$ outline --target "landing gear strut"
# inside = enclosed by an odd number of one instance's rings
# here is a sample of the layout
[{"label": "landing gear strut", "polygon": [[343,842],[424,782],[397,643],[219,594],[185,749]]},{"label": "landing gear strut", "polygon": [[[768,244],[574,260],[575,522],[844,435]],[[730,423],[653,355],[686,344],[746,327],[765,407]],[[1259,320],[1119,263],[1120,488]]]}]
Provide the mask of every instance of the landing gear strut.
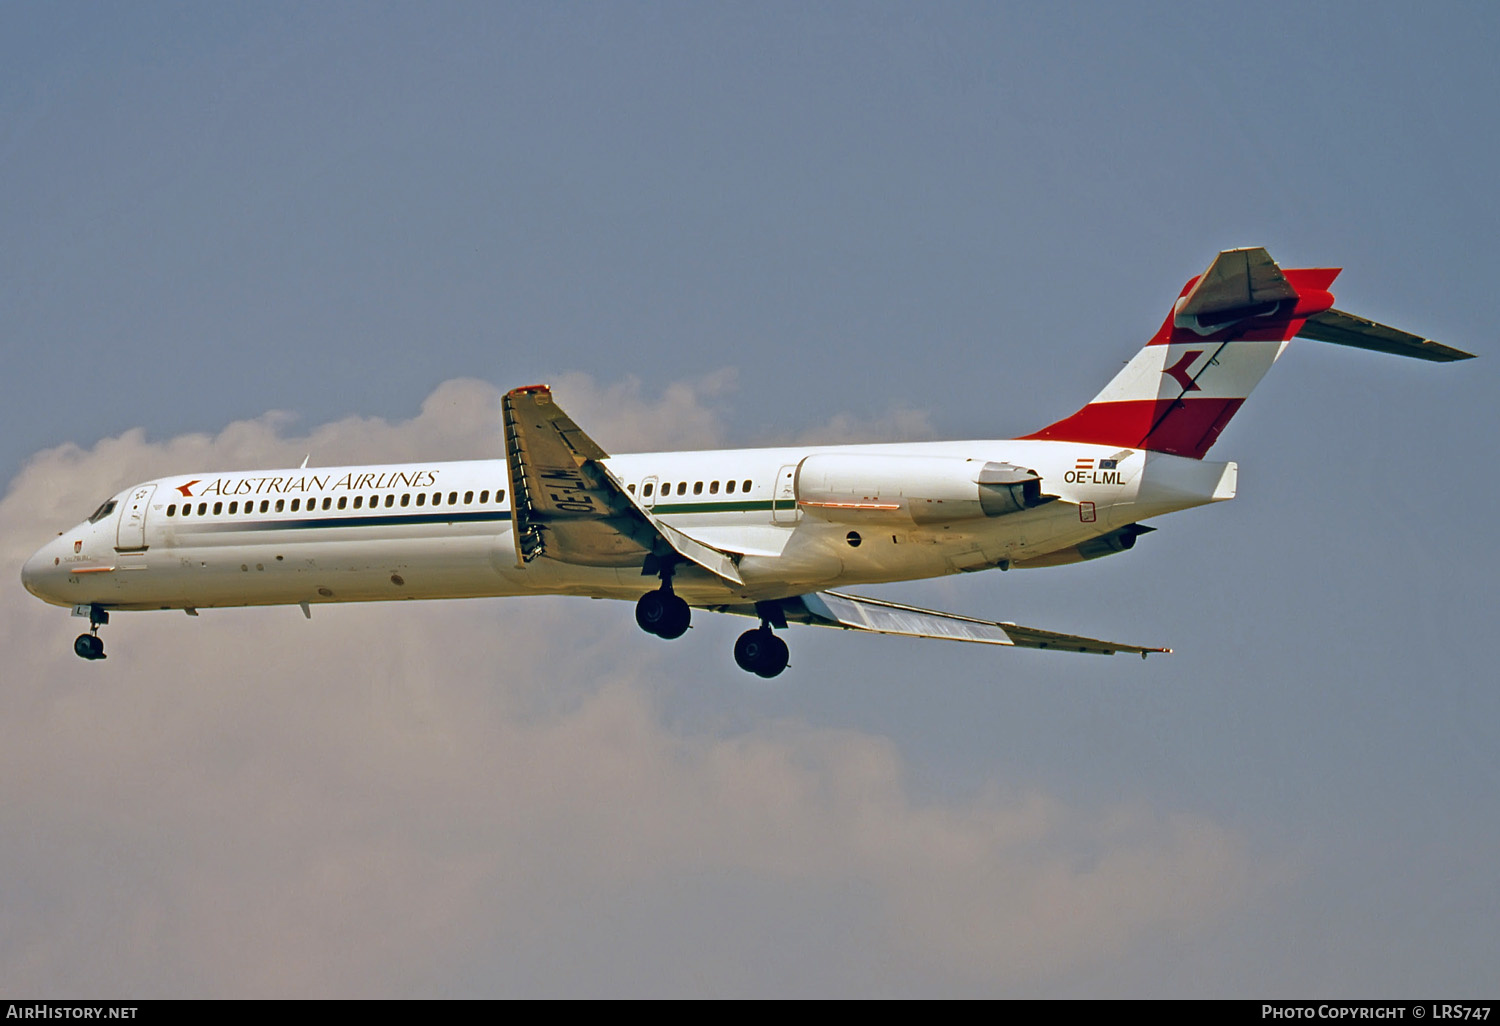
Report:
[{"label": "landing gear strut", "polygon": [[109,619],[108,612],[95,604],[89,609],[90,633],[81,634],[75,639],[74,648],[76,654],[81,658],[92,661],[106,658],[103,642],[98,636],[98,630],[101,625],[107,624]]},{"label": "landing gear strut", "polygon": [[789,659],[789,651],[786,643],[776,637],[768,623],[760,627],[747,631],[737,639],[734,649],[735,661],[742,669],[767,679],[775,677],[786,669]]},{"label": "landing gear strut", "polygon": [[673,593],[671,584],[672,568],[668,566],[661,570],[661,588],[644,594],[638,601],[636,611],[636,620],[641,629],[664,639],[674,639],[682,636],[690,626],[691,612],[686,602]]}]

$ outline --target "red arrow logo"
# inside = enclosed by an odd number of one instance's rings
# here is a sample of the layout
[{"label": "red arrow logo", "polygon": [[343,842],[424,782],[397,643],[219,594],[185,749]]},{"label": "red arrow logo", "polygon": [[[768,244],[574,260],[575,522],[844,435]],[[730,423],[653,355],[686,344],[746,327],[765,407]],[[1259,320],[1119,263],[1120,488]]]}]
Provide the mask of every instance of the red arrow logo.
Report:
[{"label": "red arrow logo", "polygon": [[200,479],[195,479],[181,485],[175,487],[184,497],[193,497],[190,488],[195,484],[200,483]]},{"label": "red arrow logo", "polygon": [[1190,350],[1185,352],[1175,365],[1164,370],[1163,373],[1170,376],[1186,391],[1202,390],[1188,373],[1192,364],[1203,354],[1203,350]]}]

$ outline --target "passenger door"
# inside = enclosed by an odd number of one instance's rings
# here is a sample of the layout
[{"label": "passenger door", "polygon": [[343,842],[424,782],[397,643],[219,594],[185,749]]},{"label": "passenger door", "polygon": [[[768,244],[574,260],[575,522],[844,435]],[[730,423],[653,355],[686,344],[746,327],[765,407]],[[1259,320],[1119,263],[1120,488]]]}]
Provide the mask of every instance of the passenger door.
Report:
[{"label": "passenger door", "polygon": [[145,529],[148,505],[156,489],[156,485],[146,485],[134,490],[127,499],[119,521],[116,550],[121,551],[142,550],[146,548]]},{"label": "passenger door", "polygon": [[801,513],[796,504],[795,488],[796,464],[780,467],[774,486],[772,504],[772,523],[794,524],[800,519]]}]

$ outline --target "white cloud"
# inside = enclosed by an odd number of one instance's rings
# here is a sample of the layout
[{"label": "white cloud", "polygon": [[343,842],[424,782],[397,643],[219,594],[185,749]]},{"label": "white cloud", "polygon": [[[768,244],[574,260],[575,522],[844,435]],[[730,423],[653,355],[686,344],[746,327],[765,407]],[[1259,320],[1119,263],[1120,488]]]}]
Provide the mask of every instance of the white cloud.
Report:
[{"label": "white cloud", "polygon": [[875,441],[906,442],[931,440],[937,435],[926,412],[899,405],[883,415],[861,418],[845,412],[835,413],[822,423],[798,432],[791,444],[825,445],[850,444]]},{"label": "white cloud", "polygon": [[[930,802],[913,799],[898,745],[870,734],[775,721],[723,732],[677,729],[659,706],[657,647],[641,645],[623,605],[552,599],[319,608],[310,624],[293,608],[119,615],[108,629],[111,659],[90,665],[71,656],[67,614],[35,602],[14,582],[0,594],[6,704],[0,723],[0,903],[0,977],[10,991],[61,996],[544,994],[1014,993],[1053,986],[1071,970],[1111,958],[1144,935],[1192,936],[1237,911],[1258,886],[1241,837],[1211,822],[1138,805],[1077,809],[1033,788]],[[36,455],[0,502],[0,544],[12,568],[51,531],[74,522],[117,487],[170,470],[285,462],[313,449],[316,462],[484,454],[494,442],[495,390],[467,380],[441,385],[410,422],[347,419],[292,438],[276,413],[208,435],[147,442],[140,433]],[[552,383],[568,411],[607,447],[669,445],[685,431],[712,443],[723,431],[710,405],[730,384],[725,376],[670,386],[660,397],[571,374]]]}]

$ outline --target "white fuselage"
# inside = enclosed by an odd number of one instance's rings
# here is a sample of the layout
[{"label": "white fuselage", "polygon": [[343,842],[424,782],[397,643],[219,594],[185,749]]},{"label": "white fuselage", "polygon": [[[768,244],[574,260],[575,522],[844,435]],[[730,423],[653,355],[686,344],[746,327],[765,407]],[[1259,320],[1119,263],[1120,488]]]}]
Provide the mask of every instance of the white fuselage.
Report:
[{"label": "white fuselage", "polygon": [[[779,598],[837,586],[917,579],[1037,560],[1152,516],[1233,497],[1235,465],[1071,442],[1003,440],[616,455],[603,463],[653,515],[701,542],[737,554],[741,586],[688,564],[678,571],[675,590],[692,605],[709,606]],[[145,482],[115,496],[113,510],[61,534],[26,561],[22,577],[29,591],[52,604],[120,609],[189,609],[230,606],[550,594],[635,599],[654,585],[638,568],[580,566],[544,558],[519,567],[512,532],[506,461],[485,461],[193,473]],[[913,520],[909,510],[820,508],[798,502],[797,469],[809,455],[830,453],[895,455],[927,459],[1001,462],[1036,470],[1045,492],[1062,500],[1000,516]]]}]

